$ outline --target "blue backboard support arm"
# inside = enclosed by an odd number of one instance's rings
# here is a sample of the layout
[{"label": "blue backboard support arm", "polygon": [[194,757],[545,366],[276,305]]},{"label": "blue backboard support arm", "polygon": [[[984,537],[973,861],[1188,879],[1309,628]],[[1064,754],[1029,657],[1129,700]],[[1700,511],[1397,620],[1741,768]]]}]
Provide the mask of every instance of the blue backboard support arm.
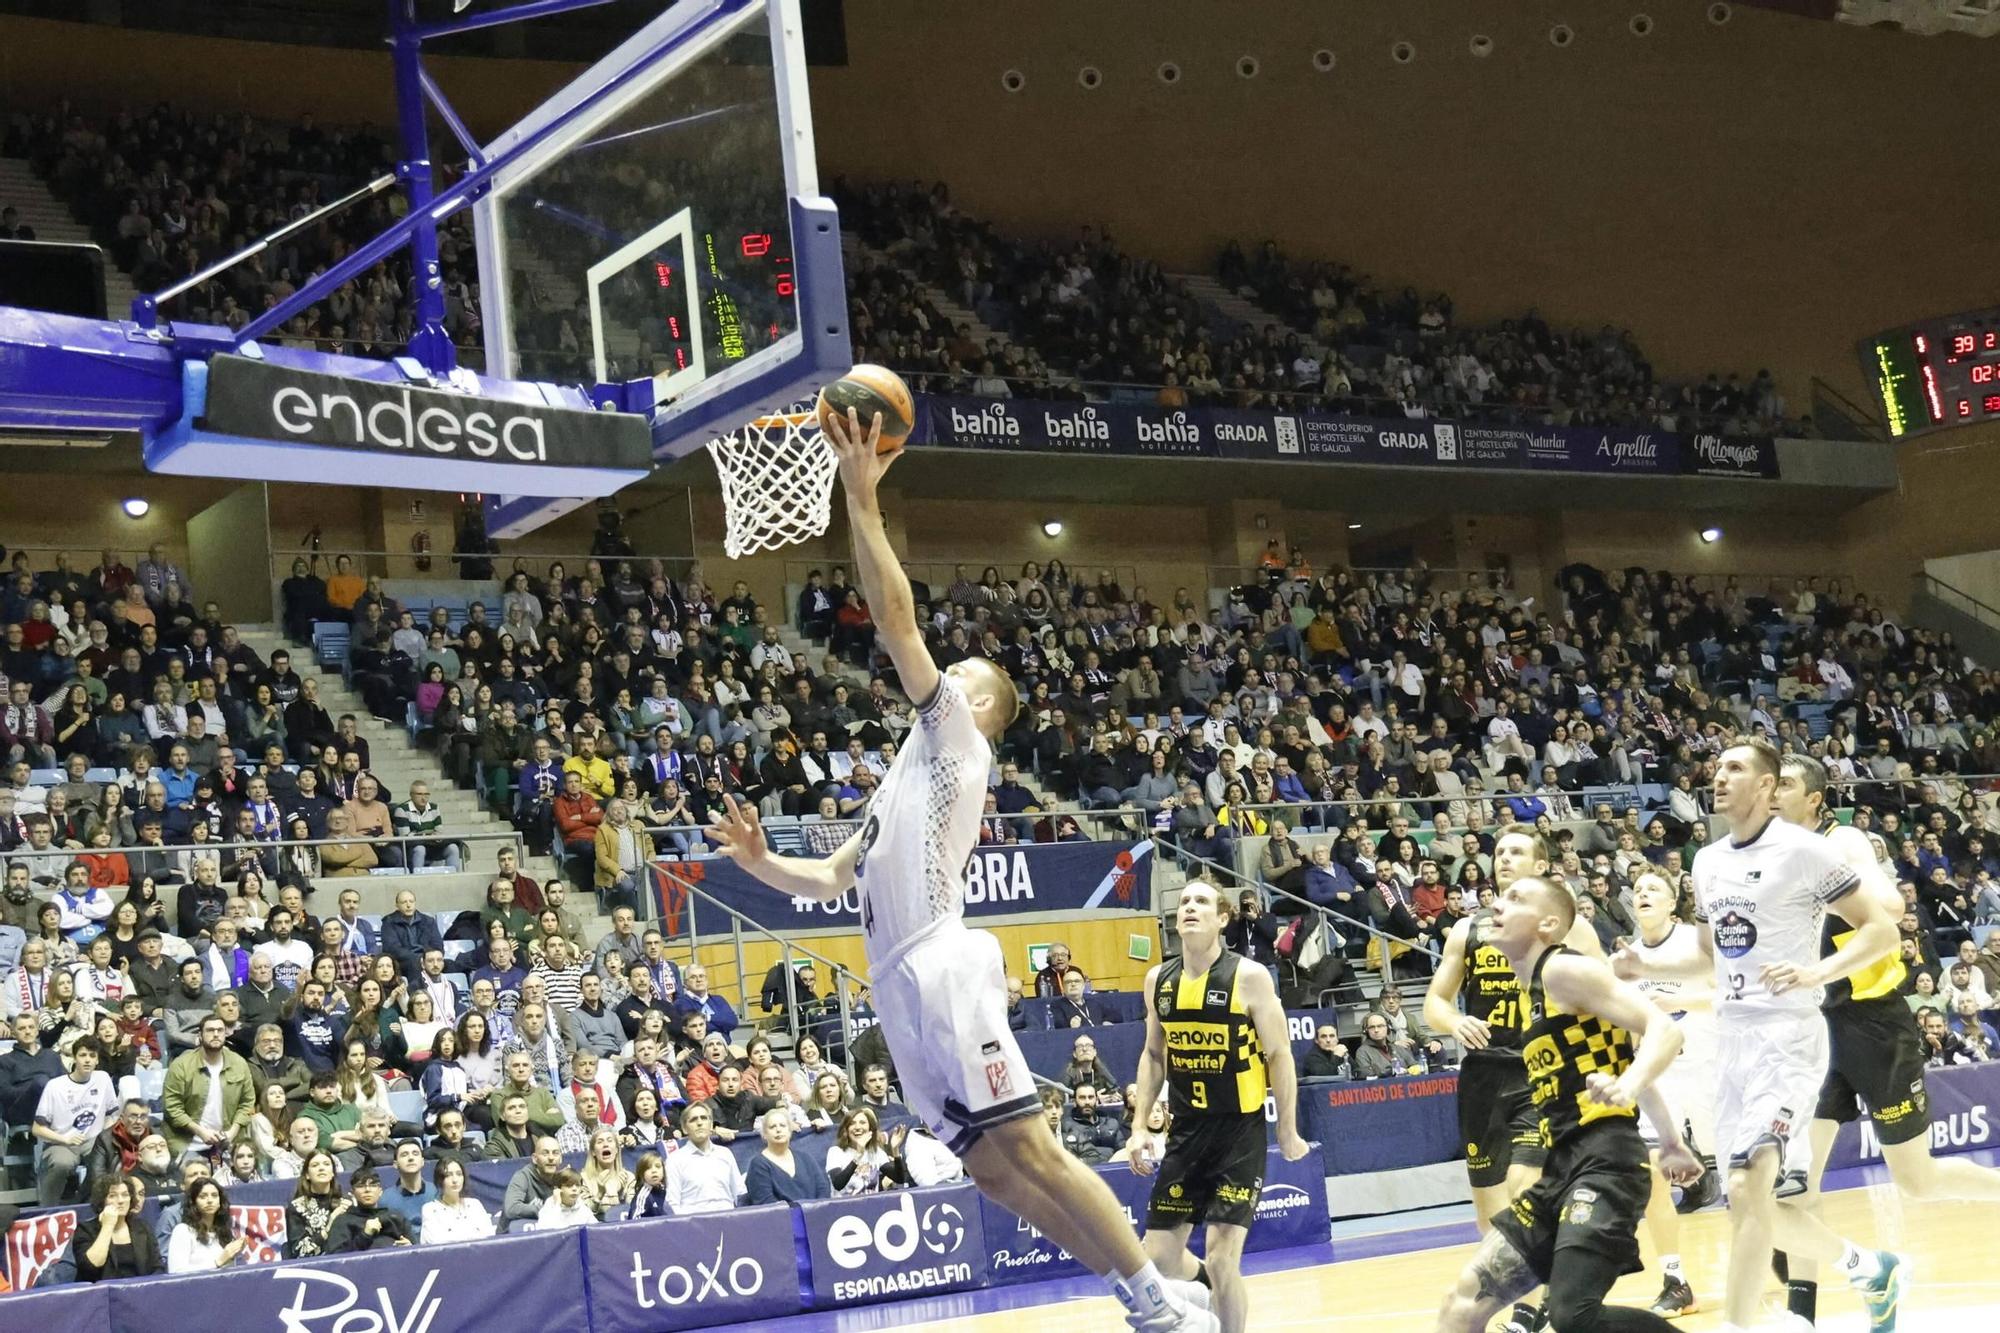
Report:
[{"label": "blue backboard support arm", "polygon": [[408,239],[416,300],[415,323],[407,349],[432,375],[445,376],[456,366],[456,350],[445,327],[445,294],[436,231],[438,217],[431,212],[434,190],[427,132],[427,100],[425,95],[421,37],[415,34],[413,9],[403,0],[388,0],[391,29],[390,44],[393,64],[401,154],[397,167],[415,224]]}]

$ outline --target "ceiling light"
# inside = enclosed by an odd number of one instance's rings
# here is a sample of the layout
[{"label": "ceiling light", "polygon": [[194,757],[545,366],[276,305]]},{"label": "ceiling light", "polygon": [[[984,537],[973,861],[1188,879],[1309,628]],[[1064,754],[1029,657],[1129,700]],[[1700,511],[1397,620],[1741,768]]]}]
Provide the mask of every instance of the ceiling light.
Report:
[{"label": "ceiling light", "polygon": [[1350,522],[1347,526],[1348,530],[1353,531],[1357,531],[1362,528],[1362,524],[1359,522]]},{"label": "ceiling light", "polygon": [[1720,527],[1710,526],[1701,530],[1699,535],[1702,542],[1706,544],[1712,544],[1720,540],[1724,534]]},{"label": "ceiling light", "polygon": [[145,517],[150,511],[151,506],[149,501],[141,497],[128,497],[122,501],[121,508],[126,516],[135,520]]},{"label": "ceiling light", "polygon": [[1053,538],[1059,537],[1065,528],[1061,520],[1050,519],[1043,522],[1041,528],[1046,537]]}]

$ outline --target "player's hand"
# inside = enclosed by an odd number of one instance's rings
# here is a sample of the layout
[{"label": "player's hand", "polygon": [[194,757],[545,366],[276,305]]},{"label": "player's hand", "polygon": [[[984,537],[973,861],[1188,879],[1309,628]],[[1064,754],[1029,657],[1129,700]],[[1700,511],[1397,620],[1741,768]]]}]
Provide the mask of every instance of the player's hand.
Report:
[{"label": "player's hand", "polygon": [[1154,1144],[1148,1138],[1134,1146],[1128,1158],[1128,1164],[1134,1173],[1143,1177],[1151,1177],[1158,1165]]},{"label": "player's hand", "polygon": [[1684,1141],[1661,1147],[1658,1156],[1658,1166],[1661,1173],[1670,1183],[1678,1185],[1690,1185],[1699,1180],[1706,1168]]},{"label": "player's hand", "polygon": [[1643,963],[1634,949],[1629,944],[1614,951],[1607,960],[1614,974],[1624,981],[1636,981],[1642,979],[1644,975]]},{"label": "player's hand", "polygon": [[1600,1071],[1592,1073],[1586,1079],[1587,1094],[1593,1099],[1604,1106],[1618,1108],[1631,1108],[1636,1103],[1636,1096],[1626,1085],[1623,1080]]},{"label": "player's hand", "polygon": [[1281,1130],[1277,1136],[1277,1146],[1285,1161],[1297,1161],[1308,1154],[1312,1145],[1294,1131],[1289,1133]]},{"label": "player's hand", "polygon": [[763,859],[768,851],[755,806],[738,800],[734,795],[725,795],[725,810],[715,816],[706,831],[708,838],[720,854],[746,868]]},{"label": "player's hand", "polygon": [[872,414],[870,422],[864,427],[855,408],[850,407],[844,417],[837,413],[829,415],[824,432],[827,441],[836,458],[842,480],[852,495],[872,500],[882,475],[902,451],[898,449],[884,455],[877,452],[882,426],[880,413]]},{"label": "player's hand", "polygon": [[1790,990],[1817,987],[1820,983],[1817,979],[1817,969],[1790,962],[1779,962],[1766,965],[1760,973],[1760,981],[1774,995],[1783,994]]},{"label": "player's hand", "polygon": [[1486,1049],[1490,1044],[1490,1023],[1471,1015],[1461,1015],[1453,1026],[1452,1035],[1462,1048],[1469,1050]]}]

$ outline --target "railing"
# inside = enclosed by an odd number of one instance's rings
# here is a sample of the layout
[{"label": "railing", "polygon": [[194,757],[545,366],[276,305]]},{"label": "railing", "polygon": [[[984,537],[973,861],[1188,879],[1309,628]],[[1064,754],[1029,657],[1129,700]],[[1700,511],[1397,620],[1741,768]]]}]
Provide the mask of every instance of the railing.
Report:
[{"label": "railing", "polygon": [[[834,982],[842,1053],[851,1060],[852,1037],[851,985],[866,985],[866,981],[843,965],[763,926],[674,872],[669,862],[655,861],[655,868],[688,894],[689,903],[687,918],[689,958],[699,959],[702,942],[693,900],[697,899],[728,915],[731,924],[728,938],[734,952],[739,1017],[750,1018],[754,1013],[744,949],[745,931],[779,947],[785,988],[785,1025],[795,1045],[802,1030],[794,959],[805,959],[825,969]],[[641,903],[647,919],[657,919],[650,900]],[[761,987],[754,995],[761,1003]]]},{"label": "railing", "polygon": [[2000,610],[1962,590],[1927,573],[1921,572],[1913,576],[1917,592],[1931,597],[1990,628],[2000,629]]},{"label": "railing", "polygon": [[[178,861],[192,854],[202,856],[213,853],[225,868],[233,862],[222,854],[249,850],[281,858],[293,848],[364,844],[374,847],[390,845],[403,849],[405,860],[404,872],[426,874],[444,869],[443,865],[428,866],[421,872],[407,871],[409,845],[443,846],[448,844],[503,843],[514,847],[519,859],[523,850],[521,835],[510,827],[504,827],[461,832],[439,832],[431,835],[409,834],[341,838],[325,837],[301,839],[135,844],[82,848],[52,845],[39,851],[27,845],[0,854],[0,875],[11,863],[60,858],[69,863],[83,856],[122,854],[129,859],[136,855],[155,855]],[[279,873],[285,869],[281,859]],[[380,867],[393,871],[398,867]]]},{"label": "railing", "polygon": [[1822,435],[1832,439],[1887,441],[1889,436],[1876,411],[1858,404],[1816,374],[1811,379],[1812,407],[1811,416]]},{"label": "railing", "polygon": [[[397,577],[437,581],[498,582],[502,593],[516,568],[536,580],[546,577],[551,563],[562,563],[566,578],[582,576],[591,560],[598,561],[612,577],[621,563],[632,566],[635,574],[644,575],[653,562],[658,562],[667,576],[680,583],[701,559],[685,554],[603,555],[587,551],[540,551],[519,549],[515,541],[494,541],[495,550],[480,552],[457,552],[441,546],[425,552],[377,550],[322,544],[315,533],[308,532],[295,547],[282,547],[274,538],[269,559],[274,580],[290,577],[294,561],[305,559],[311,571],[323,577],[331,573],[335,558],[344,555],[354,559],[358,576],[367,577],[376,562],[428,560],[431,569]],[[469,562],[490,563],[495,572],[486,579],[465,579],[452,567]]]}]

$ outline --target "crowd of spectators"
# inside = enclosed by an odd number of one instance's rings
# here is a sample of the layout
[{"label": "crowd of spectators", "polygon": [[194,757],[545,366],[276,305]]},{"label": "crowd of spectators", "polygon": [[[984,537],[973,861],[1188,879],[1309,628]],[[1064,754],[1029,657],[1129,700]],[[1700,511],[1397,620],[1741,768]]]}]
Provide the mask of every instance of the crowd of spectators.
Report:
[{"label": "crowd of spectators", "polygon": [[[308,113],[289,126],[264,125],[245,114],[206,113],[165,103],[96,117],[66,103],[7,116],[4,154],[26,159],[142,291],[157,290],[194,273],[394,168],[394,146],[373,126],[323,127]],[[240,328],[391,223],[407,206],[401,191],[391,189],[304,228],[161,307],[164,317]],[[380,359],[402,352],[414,329],[416,291],[407,254],[399,251],[283,326],[273,341]],[[448,334],[474,356],[480,339],[480,302],[469,212],[460,212],[440,225],[438,237]]]}]

